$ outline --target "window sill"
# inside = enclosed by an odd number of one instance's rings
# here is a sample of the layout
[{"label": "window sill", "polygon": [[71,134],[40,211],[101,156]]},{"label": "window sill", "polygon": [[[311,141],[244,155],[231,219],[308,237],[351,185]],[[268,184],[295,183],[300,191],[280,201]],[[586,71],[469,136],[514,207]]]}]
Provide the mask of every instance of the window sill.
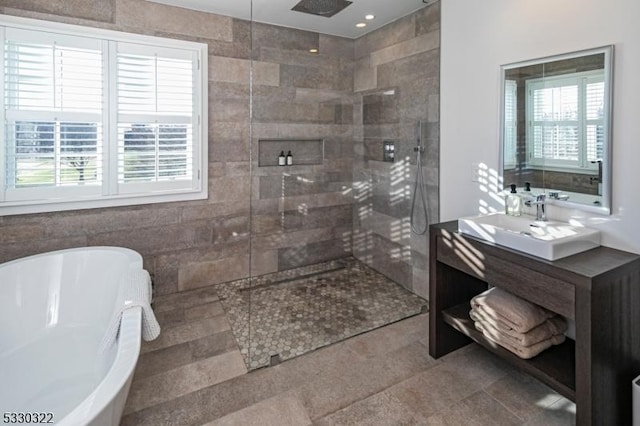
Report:
[{"label": "window sill", "polygon": [[565,173],[578,174],[591,175],[598,174],[598,168],[591,169],[579,168],[572,168],[557,166],[534,165],[528,164],[525,165],[525,169],[555,172]]},{"label": "window sill", "polygon": [[208,199],[208,194],[206,189],[202,191],[182,191],[174,193],[157,195],[151,194],[128,194],[123,196],[101,197],[98,199],[78,199],[44,203],[40,202],[0,203],[0,217],[5,216],[65,211],[140,205],[162,203],[190,201]]}]

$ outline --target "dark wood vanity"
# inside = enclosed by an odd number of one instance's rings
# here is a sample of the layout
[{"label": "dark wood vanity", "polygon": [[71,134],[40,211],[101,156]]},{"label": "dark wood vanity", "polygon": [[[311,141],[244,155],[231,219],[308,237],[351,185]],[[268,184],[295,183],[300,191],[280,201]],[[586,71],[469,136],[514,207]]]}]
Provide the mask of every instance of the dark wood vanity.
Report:
[{"label": "dark wood vanity", "polygon": [[[630,425],[632,416],[631,380],[640,374],[640,256],[606,247],[600,247],[555,261],[549,261],[457,233],[457,221],[453,221],[430,226],[430,277],[429,352],[432,357],[438,358],[474,341],[550,386],[558,392],[576,403],[578,425]],[[469,314],[471,298],[487,289],[489,284],[496,286],[575,321],[576,338],[554,347],[529,360],[524,360],[485,339],[475,328]]]}]

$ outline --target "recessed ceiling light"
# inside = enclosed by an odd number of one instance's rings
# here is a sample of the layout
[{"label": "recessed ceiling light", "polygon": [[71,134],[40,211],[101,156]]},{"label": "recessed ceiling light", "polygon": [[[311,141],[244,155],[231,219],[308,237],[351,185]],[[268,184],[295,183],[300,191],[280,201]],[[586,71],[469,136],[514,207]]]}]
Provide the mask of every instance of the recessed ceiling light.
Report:
[{"label": "recessed ceiling light", "polygon": [[308,50],[310,51],[308,52],[313,53],[318,53],[318,49],[316,48],[312,48]]},{"label": "recessed ceiling light", "polygon": [[357,28],[361,28],[366,27],[367,24],[363,22],[359,22],[361,23],[357,23],[356,26]]},{"label": "recessed ceiling light", "polygon": [[373,14],[369,14],[365,16],[366,21],[367,20],[371,20],[375,19],[375,16]]}]

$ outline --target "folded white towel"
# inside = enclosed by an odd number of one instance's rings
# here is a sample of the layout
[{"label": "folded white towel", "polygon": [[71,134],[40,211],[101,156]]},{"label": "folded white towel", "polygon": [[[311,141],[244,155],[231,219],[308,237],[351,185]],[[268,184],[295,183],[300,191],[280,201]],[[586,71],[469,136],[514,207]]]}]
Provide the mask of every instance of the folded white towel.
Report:
[{"label": "folded white towel", "polygon": [[498,319],[520,333],[525,333],[537,326],[541,324],[546,320],[554,316],[555,314],[535,304],[529,302],[503,290],[497,287],[494,287],[471,299],[471,307],[482,306],[483,310],[494,318]]},{"label": "folded white towel", "polygon": [[499,319],[493,317],[484,311],[483,306],[476,306],[470,310],[470,316],[474,321],[491,326],[501,332],[515,344],[526,347],[531,346],[544,340],[548,339],[553,336],[563,334],[567,329],[567,323],[563,318],[557,315],[547,320],[525,333],[521,333],[515,330]]},{"label": "folded white towel", "polygon": [[130,271],[127,275],[120,283],[117,306],[115,311],[101,343],[100,351],[103,352],[115,343],[119,332],[122,315],[125,310],[138,306],[142,308],[142,338],[146,341],[153,340],[159,336],[160,332],[160,327],[155,316],[150,304],[151,300],[151,278],[146,270],[141,269],[134,271]]},{"label": "folded white towel", "polygon": [[492,327],[486,323],[475,322],[474,324],[476,329],[481,332],[489,340],[501,346],[523,359],[529,359],[534,357],[554,345],[559,345],[565,341],[565,335],[556,335],[527,347],[515,344],[504,334]]}]

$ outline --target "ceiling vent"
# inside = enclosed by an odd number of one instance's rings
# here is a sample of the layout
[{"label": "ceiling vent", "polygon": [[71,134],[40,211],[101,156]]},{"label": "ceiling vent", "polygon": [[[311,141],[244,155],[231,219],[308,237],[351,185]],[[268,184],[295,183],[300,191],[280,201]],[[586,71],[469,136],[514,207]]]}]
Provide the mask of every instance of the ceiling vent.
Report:
[{"label": "ceiling vent", "polygon": [[302,0],[291,9],[291,10],[323,17],[331,17],[344,9],[352,3],[351,1],[343,0]]}]

